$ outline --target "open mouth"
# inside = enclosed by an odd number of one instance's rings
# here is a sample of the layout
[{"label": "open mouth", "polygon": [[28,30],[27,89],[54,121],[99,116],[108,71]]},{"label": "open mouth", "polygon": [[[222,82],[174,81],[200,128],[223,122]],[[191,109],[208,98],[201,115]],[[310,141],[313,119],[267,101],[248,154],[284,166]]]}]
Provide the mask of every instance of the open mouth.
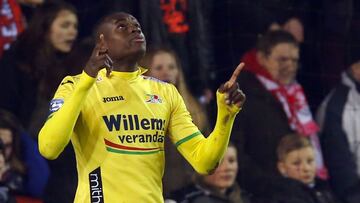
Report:
[{"label": "open mouth", "polygon": [[72,40],[65,40],[65,44],[69,45],[67,46],[72,46],[75,40],[71,39]]}]

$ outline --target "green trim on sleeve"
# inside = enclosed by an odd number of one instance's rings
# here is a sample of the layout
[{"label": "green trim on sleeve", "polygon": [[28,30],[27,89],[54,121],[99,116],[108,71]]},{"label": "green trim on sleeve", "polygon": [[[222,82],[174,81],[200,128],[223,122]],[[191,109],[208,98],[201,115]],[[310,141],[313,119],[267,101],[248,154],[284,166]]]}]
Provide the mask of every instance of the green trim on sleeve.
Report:
[{"label": "green trim on sleeve", "polygon": [[176,148],[177,147],[183,143],[197,136],[198,135],[199,135],[202,133],[199,131],[196,132],[182,139],[175,143]]}]

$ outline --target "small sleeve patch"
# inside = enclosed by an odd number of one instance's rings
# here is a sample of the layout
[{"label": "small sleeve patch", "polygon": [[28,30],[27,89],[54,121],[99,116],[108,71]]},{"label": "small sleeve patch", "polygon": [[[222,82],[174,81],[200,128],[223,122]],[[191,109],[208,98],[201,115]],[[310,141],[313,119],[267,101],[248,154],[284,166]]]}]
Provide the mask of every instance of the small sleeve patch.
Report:
[{"label": "small sleeve patch", "polygon": [[49,114],[51,114],[59,110],[62,106],[64,102],[64,100],[62,99],[53,99],[52,101],[51,99],[49,110]]}]

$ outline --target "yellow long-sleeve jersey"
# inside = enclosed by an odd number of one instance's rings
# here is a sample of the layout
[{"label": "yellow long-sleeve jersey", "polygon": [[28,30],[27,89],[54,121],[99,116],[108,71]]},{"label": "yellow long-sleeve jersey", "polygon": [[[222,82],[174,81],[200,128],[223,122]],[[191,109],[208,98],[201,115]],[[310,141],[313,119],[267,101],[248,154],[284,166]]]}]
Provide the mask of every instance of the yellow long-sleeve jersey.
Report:
[{"label": "yellow long-sleeve jersey", "polygon": [[181,97],[173,85],[142,75],[144,69],[140,68],[134,72],[117,72],[113,71],[110,77],[106,77],[106,72],[103,68],[95,79],[83,72],[81,75],[64,77],[50,105],[50,115],[39,135],[39,148],[42,155],[49,159],[54,159],[59,155],[70,140],[74,148],[77,162],[78,180],[78,186],[74,202],[78,203],[91,202],[105,202],[110,203],[127,202],[131,203],[136,202],[156,203],[163,202],[161,182],[164,168],[164,136],[168,135],[177,148],[199,173],[207,174],[215,168],[223,155],[227,145],[233,121],[239,109],[235,106],[225,105],[224,96],[218,93],[218,114],[217,123],[213,132],[208,138],[204,137],[193,123]]}]

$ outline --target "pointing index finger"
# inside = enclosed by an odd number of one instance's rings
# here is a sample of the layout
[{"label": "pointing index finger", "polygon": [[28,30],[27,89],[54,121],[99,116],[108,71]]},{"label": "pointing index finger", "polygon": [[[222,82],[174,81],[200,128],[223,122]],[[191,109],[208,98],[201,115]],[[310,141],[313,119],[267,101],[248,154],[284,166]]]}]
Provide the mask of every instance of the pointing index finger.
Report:
[{"label": "pointing index finger", "polygon": [[236,81],[238,76],[245,65],[243,62],[241,62],[234,71],[231,77],[226,83],[227,87],[232,87]]}]

